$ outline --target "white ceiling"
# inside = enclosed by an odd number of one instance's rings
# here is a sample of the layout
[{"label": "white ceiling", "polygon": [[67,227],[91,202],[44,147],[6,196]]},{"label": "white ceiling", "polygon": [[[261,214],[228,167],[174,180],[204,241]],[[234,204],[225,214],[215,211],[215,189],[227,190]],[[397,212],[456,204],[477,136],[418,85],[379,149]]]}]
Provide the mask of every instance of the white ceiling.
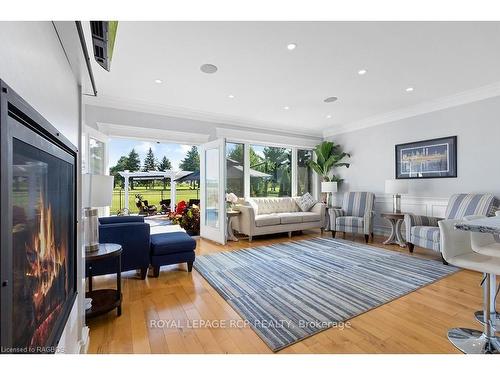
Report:
[{"label": "white ceiling", "polygon": [[[119,103],[130,106],[160,109],[166,113],[184,117],[201,118],[239,125],[251,125],[304,134],[319,135],[377,115],[416,105],[500,81],[500,22],[211,22],[120,22],[110,73],[94,65],[99,98],[93,103]],[[214,64],[220,69],[214,74],[203,74],[199,68],[204,63]],[[337,96],[339,101],[327,104],[322,100],[329,96]],[[297,43],[297,49],[288,51],[287,43]],[[360,76],[357,71],[366,68],[367,74]],[[415,88],[410,94],[404,90],[410,86]],[[162,84],[154,83],[155,79],[163,80]]]}]

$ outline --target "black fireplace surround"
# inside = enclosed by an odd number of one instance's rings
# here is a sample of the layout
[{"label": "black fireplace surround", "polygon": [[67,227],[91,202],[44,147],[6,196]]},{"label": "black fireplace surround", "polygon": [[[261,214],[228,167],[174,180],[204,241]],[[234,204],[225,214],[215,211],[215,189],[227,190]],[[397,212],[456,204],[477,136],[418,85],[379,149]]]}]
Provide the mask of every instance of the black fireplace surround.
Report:
[{"label": "black fireplace surround", "polygon": [[76,297],[77,267],[76,205],[77,149],[36,111],[8,86],[0,80],[0,258],[0,353],[54,353]]}]

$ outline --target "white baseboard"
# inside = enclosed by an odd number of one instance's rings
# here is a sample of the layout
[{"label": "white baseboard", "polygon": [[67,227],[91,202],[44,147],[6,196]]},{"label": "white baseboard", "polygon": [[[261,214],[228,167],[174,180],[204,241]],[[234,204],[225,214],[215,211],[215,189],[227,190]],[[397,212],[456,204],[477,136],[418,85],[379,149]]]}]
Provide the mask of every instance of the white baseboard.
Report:
[{"label": "white baseboard", "polygon": [[[402,211],[419,215],[438,217],[444,217],[449,198],[447,197],[427,197],[403,195],[401,199]],[[380,214],[384,212],[392,212],[392,195],[386,194],[376,194],[374,212],[375,210],[374,225],[374,233],[380,235],[389,236],[391,232],[391,228],[389,223],[386,219],[382,218]],[[341,194],[340,193],[335,202],[341,202]],[[405,234],[405,228],[403,224],[402,231],[404,237]]]},{"label": "white baseboard", "polygon": [[[444,217],[449,198],[423,197],[403,195],[401,199],[401,211],[415,214],[436,217]],[[390,236],[391,228],[387,220],[381,217],[379,213],[392,211],[392,196],[386,194],[376,195],[375,204],[375,209],[374,232],[381,235]],[[403,224],[402,229],[403,237],[406,232]]]},{"label": "white baseboard", "polygon": [[82,338],[79,343],[80,349],[80,354],[87,354],[88,350],[89,342],[90,339],[89,334],[90,331],[87,325],[82,328]]}]

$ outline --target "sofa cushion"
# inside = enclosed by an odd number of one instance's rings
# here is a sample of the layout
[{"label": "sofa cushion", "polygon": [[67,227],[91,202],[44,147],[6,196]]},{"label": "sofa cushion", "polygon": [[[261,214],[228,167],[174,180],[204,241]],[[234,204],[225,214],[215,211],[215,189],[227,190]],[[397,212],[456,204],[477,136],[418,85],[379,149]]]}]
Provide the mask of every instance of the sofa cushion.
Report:
[{"label": "sofa cushion", "polygon": [[281,213],[277,215],[280,217],[281,224],[287,224],[302,223],[302,217],[303,213],[301,212],[296,212],[292,213]]},{"label": "sofa cushion", "polygon": [[460,219],[465,216],[474,215],[487,215],[490,213],[491,207],[495,202],[495,197],[491,194],[456,194],[451,196],[446,210],[445,217],[447,219]]},{"label": "sofa cushion", "polygon": [[321,221],[321,215],[317,213],[311,212],[303,212],[301,213],[302,221],[305,222],[312,222]]},{"label": "sofa cushion", "polygon": [[[249,204],[254,207],[254,211],[256,215],[260,215],[276,213],[291,212],[296,212],[300,211],[294,199],[289,197],[282,197],[278,198],[253,198],[249,200]],[[257,207],[257,211],[255,208],[254,203]]]},{"label": "sofa cushion", "polygon": [[255,224],[257,227],[261,227],[274,225],[278,225],[281,223],[280,218],[277,214],[264,214],[262,215],[257,215],[255,218]]},{"label": "sofa cushion", "polygon": [[175,253],[189,252],[193,251],[196,247],[196,241],[192,238],[185,232],[171,232],[169,233],[160,233],[151,235],[151,243],[150,247],[151,251],[151,255],[163,255]]},{"label": "sofa cushion", "polygon": [[427,241],[438,242],[440,241],[440,231],[439,227],[429,226],[414,226],[412,227],[411,228],[411,234],[412,238],[416,237],[419,238],[427,240]]},{"label": "sofa cushion", "polygon": [[348,229],[358,229],[363,228],[364,221],[363,218],[364,217],[346,216],[336,217],[336,227],[340,230],[338,231],[342,231],[347,228]]},{"label": "sofa cushion", "polygon": [[300,197],[295,198],[295,201],[303,213],[304,212],[308,212],[317,202],[318,201],[314,199],[311,194],[307,192]]},{"label": "sofa cushion", "polygon": [[346,216],[362,217],[373,210],[375,198],[374,194],[370,192],[346,192],[344,196],[342,208]]},{"label": "sofa cushion", "polygon": [[412,226],[411,229],[411,235],[410,242],[417,246],[424,247],[422,248],[432,249],[436,251],[440,251],[440,231],[439,227],[429,226]]}]

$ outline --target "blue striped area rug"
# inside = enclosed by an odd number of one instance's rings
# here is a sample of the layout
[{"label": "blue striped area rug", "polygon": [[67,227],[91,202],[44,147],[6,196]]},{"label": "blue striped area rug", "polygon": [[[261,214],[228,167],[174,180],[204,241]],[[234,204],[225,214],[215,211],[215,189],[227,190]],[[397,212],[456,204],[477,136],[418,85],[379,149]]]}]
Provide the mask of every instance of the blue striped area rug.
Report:
[{"label": "blue striped area rug", "polygon": [[455,267],[443,265],[440,261],[423,259],[371,246],[339,239],[317,238],[309,240],[297,241],[199,256],[195,260],[194,267],[243,318],[274,352],[324,330],[388,302],[457,271]]}]

